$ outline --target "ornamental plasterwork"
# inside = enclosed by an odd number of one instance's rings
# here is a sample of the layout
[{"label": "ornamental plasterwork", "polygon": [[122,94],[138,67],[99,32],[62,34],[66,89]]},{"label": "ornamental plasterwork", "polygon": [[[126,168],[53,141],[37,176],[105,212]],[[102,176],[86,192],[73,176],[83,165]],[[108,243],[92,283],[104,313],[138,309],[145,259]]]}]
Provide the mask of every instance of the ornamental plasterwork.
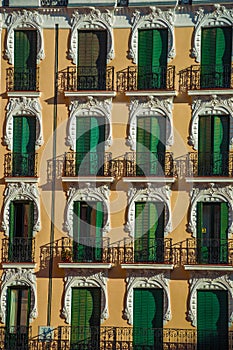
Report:
[{"label": "ornamental plasterwork", "polygon": [[8,183],[4,193],[5,198],[4,199],[3,217],[2,224],[2,228],[6,235],[9,236],[9,231],[10,209],[10,202],[20,200],[33,201],[34,205],[34,213],[33,236],[41,229],[40,220],[40,209],[39,196],[38,189],[36,184],[24,183]]},{"label": "ornamental plasterwork", "polygon": [[98,187],[88,187],[82,188],[70,187],[67,193],[67,198],[68,196],[65,212],[65,217],[64,230],[67,231],[69,236],[72,237],[73,235],[73,214],[74,216],[73,209],[74,201],[85,201],[89,202],[94,201],[98,201],[102,202],[103,206],[104,214],[104,220],[105,218],[104,226],[102,229],[102,233],[105,234],[110,231],[110,217],[109,194],[109,189],[107,185],[105,185]]},{"label": "ornamental plasterwork", "polygon": [[216,4],[215,7],[215,11],[212,11],[206,14],[202,8],[197,11],[194,18],[195,28],[193,36],[193,41],[192,45],[193,45],[191,53],[191,56],[195,58],[196,62],[200,62],[201,58],[201,31],[203,27],[217,27],[232,26],[233,24],[233,9],[228,9],[223,6]]},{"label": "ornamental plasterwork", "polygon": [[42,28],[42,21],[43,23],[42,17],[38,12],[34,11],[29,11],[25,10],[19,11],[15,11],[8,14],[6,18],[7,33],[6,42],[6,46],[5,55],[8,60],[10,64],[14,64],[14,30],[23,29],[33,29],[37,31],[37,64],[45,57],[44,50],[44,44]]},{"label": "ornamental plasterwork", "polygon": [[158,116],[162,118],[166,118],[166,146],[168,147],[172,145],[174,140],[173,131],[172,109],[173,103],[173,98],[158,98],[151,96],[145,101],[141,101],[137,99],[132,100],[129,106],[129,134],[127,139],[127,143],[135,152],[136,148],[137,126],[137,117],[141,117]]},{"label": "ornamental plasterwork", "polygon": [[78,271],[74,277],[71,271],[71,275],[64,277],[65,284],[64,289],[64,303],[62,311],[62,315],[65,319],[65,322],[69,324],[71,323],[71,315],[72,293],[72,288],[84,288],[97,287],[101,289],[101,315],[100,317],[101,323],[108,318],[108,304],[107,281],[108,279],[105,272],[101,272],[92,274],[91,271],[87,272]]},{"label": "ornamental plasterwork", "polygon": [[188,226],[188,231],[191,232],[193,237],[196,237],[197,233],[197,202],[203,202],[207,203],[209,202],[213,203],[214,202],[227,202],[229,210],[228,219],[228,237],[230,238],[233,232],[233,188],[231,185],[227,186],[223,186],[219,185],[216,187],[214,183],[210,183],[208,187],[201,188],[199,187],[194,187],[190,194],[191,199],[190,208],[190,214]]},{"label": "ornamental plasterwork", "polygon": [[101,12],[101,11],[92,7],[88,14],[86,9],[84,13],[76,11],[73,14],[71,20],[71,30],[70,41],[69,58],[72,59],[73,63],[77,65],[78,59],[77,55],[78,49],[78,30],[106,30],[107,34],[107,62],[109,63],[114,57],[114,43],[113,28],[113,24],[114,16],[112,11],[106,10],[105,12]]},{"label": "ornamental plasterwork", "polygon": [[76,145],[76,118],[81,117],[104,117],[106,127],[105,134],[106,135],[105,140],[105,148],[108,148],[112,143],[112,125],[111,118],[112,100],[110,99],[98,100],[94,98],[89,97],[87,102],[81,103],[76,100],[71,102],[70,107],[69,105],[70,115],[68,120],[67,131],[67,145],[69,145],[71,149],[75,151]]},{"label": "ornamental plasterwork", "polygon": [[23,97],[16,98],[10,98],[6,108],[7,113],[6,114],[6,126],[4,138],[4,144],[7,145],[8,149],[12,151],[13,145],[13,116],[29,116],[36,118],[36,135],[35,148],[37,149],[43,144],[42,127],[42,118],[41,107],[39,99],[35,98]]},{"label": "ornamental plasterwork", "polygon": [[128,232],[131,237],[134,237],[135,225],[135,202],[160,202],[164,204],[165,208],[165,212],[164,233],[166,235],[172,231],[171,214],[170,194],[171,192],[170,188],[167,184],[166,186],[156,187],[148,186],[147,188],[139,189],[134,187],[129,189],[128,194],[128,203],[127,222],[125,226],[125,231]]},{"label": "ornamental plasterwork", "polygon": [[146,15],[137,10],[133,14],[131,19],[132,29],[130,39],[129,59],[130,57],[133,62],[137,64],[138,50],[138,29],[168,29],[168,61],[175,57],[175,43],[174,28],[175,12],[171,10],[166,11],[162,11],[162,10],[155,7],[150,7],[150,13]]},{"label": "ornamental plasterwork", "polygon": [[29,314],[29,323],[38,316],[37,305],[37,298],[36,281],[36,277],[34,273],[33,274],[33,269],[13,268],[14,269],[9,268],[9,269],[4,270],[1,280],[1,286],[0,309],[0,316],[2,323],[6,323],[7,293],[7,289],[10,287],[14,287],[21,286],[30,287],[31,291],[31,300]]},{"label": "ornamental plasterwork", "polygon": [[227,275],[225,274],[221,276],[219,272],[205,271],[200,272],[194,271],[192,273],[191,279],[189,280],[190,290],[188,306],[188,315],[187,317],[189,321],[191,321],[192,325],[196,327],[197,325],[197,290],[226,290],[228,293],[228,305],[229,303],[228,312],[228,322],[230,327],[233,321],[233,289],[232,276]]},{"label": "ornamental plasterwork", "polygon": [[126,278],[126,288],[125,307],[123,313],[123,317],[128,320],[128,322],[131,326],[133,323],[133,292],[135,288],[159,288],[163,289],[164,293],[163,317],[163,323],[166,324],[171,318],[171,314],[170,293],[169,289],[170,273],[168,272],[164,272],[156,274],[155,272],[149,271],[144,270],[141,274],[130,271],[130,276]]},{"label": "ornamental plasterwork", "polygon": [[222,98],[214,95],[209,98],[194,98],[192,105],[192,116],[189,140],[189,142],[193,147],[196,151],[198,148],[198,134],[199,116],[218,115],[228,115],[230,124],[230,144],[233,144],[233,98]]}]

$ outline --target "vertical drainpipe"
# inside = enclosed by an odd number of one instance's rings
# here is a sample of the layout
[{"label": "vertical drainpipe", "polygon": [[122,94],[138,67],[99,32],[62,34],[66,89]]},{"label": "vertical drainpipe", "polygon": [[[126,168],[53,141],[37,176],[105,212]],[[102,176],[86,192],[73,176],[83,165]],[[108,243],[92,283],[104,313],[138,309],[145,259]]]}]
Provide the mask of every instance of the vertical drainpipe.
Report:
[{"label": "vertical drainpipe", "polygon": [[53,266],[53,253],[54,231],[55,209],[55,200],[56,178],[56,152],[57,130],[56,132],[57,126],[57,109],[58,87],[58,33],[59,31],[58,24],[55,24],[55,50],[54,73],[54,97],[53,120],[53,151],[52,160],[53,158],[52,167],[52,186],[51,191],[52,189],[51,204],[51,215],[50,238],[50,249],[49,272],[48,295],[47,318],[47,326],[51,326],[51,314],[52,292]]}]

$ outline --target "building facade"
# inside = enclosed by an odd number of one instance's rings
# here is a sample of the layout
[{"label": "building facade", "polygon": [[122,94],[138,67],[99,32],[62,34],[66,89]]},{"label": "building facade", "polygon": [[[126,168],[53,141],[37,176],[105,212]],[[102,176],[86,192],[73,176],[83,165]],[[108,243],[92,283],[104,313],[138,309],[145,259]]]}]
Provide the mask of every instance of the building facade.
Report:
[{"label": "building facade", "polygon": [[143,350],[162,349],[233,350],[232,324],[233,318],[233,155],[233,101],[232,44],[233,12],[232,1],[170,0],[88,0],[7,0],[0,5],[1,59],[0,133],[2,141],[0,147],[1,249],[0,318],[0,349],[72,349],[87,350],[106,349]]}]

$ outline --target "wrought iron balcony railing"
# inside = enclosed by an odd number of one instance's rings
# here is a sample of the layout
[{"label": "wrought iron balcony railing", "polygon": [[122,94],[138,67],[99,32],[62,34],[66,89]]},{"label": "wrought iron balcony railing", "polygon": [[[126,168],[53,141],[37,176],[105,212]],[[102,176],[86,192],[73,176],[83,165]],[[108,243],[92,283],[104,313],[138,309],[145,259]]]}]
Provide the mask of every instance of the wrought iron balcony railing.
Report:
[{"label": "wrought iron balcony railing", "polygon": [[23,69],[18,68],[16,69],[12,67],[7,69],[7,75],[6,79],[7,91],[39,91],[39,67],[36,67],[36,69],[30,68],[21,68]]},{"label": "wrought iron balcony railing", "polygon": [[191,152],[187,156],[187,165],[186,176],[192,177],[203,176],[221,176],[227,177],[233,175],[233,152]]},{"label": "wrought iron balcony railing", "polygon": [[29,350],[30,348],[29,344],[29,340],[31,337],[31,327],[23,326],[11,326],[9,327],[0,327],[0,349],[11,350]]},{"label": "wrought iron balcony railing", "polygon": [[109,251],[109,243],[110,239],[107,237],[98,238],[100,237],[80,237],[79,242],[63,236],[62,240],[61,259],[64,262],[110,262]]},{"label": "wrought iron balcony railing", "polygon": [[78,176],[111,176],[111,160],[112,156],[111,153],[93,152],[83,153],[85,152],[65,152],[64,176],[69,176],[73,177]]},{"label": "wrought iron balcony railing", "polygon": [[130,152],[126,153],[125,158],[126,163],[125,172],[125,177],[146,176],[165,176],[170,177],[174,175],[173,153],[169,152],[147,152]]},{"label": "wrought iron balcony railing", "polygon": [[124,92],[122,91],[145,90],[174,90],[175,86],[175,67],[171,66],[161,67],[162,66],[144,67],[131,66],[121,71],[117,72],[117,91]]},{"label": "wrought iron balcony railing", "polygon": [[7,153],[9,154],[5,154],[4,163],[4,173],[5,177],[16,177],[20,176],[31,177],[37,177],[38,161],[38,154],[34,153]]},{"label": "wrought iron balcony railing", "polygon": [[35,262],[35,238],[15,237],[13,239],[5,238],[2,241],[2,261],[5,262],[16,262],[20,263],[27,262],[31,262],[31,263]]},{"label": "wrought iron balcony railing", "polygon": [[68,0],[41,0],[41,7],[60,7],[67,6],[68,2]]},{"label": "wrought iron balcony railing", "polygon": [[114,91],[114,67],[109,66],[100,68],[89,66],[82,66],[74,67],[70,66],[66,70],[59,73],[59,78],[60,88],[65,91],[93,90],[103,90]]},{"label": "wrought iron balcony railing", "polygon": [[189,90],[212,89],[228,89],[233,88],[233,66],[229,65],[216,65],[212,66],[210,65],[206,66],[200,65],[193,65],[184,70],[180,72],[180,90]]},{"label": "wrought iron balcony railing", "polygon": [[122,255],[122,259],[121,263],[163,263],[168,264],[172,263],[172,239],[168,238],[158,238],[150,239],[147,235],[143,235],[139,238],[133,240],[128,238],[124,239],[124,251]]}]

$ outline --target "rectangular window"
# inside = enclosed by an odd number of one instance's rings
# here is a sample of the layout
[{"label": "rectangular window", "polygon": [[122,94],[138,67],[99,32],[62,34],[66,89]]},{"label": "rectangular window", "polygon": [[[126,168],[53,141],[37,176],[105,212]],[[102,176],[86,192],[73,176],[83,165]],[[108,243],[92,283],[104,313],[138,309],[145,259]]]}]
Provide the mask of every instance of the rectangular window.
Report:
[{"label": "rectangular window", "polygon": [[37,44],[37,32],[34,30],[15,30],[14,33],[14,89],[18,91],[20,90],[23,91],[36,91],[36,66]]},{"label": "rectangular window", "polygon": [[166,89],[167,65],[168,43],[168,33],[167,29],[142,29],[138,31],[138,89]]},{"label": "rectangular window", "polygon": [[100,288],[90,287],[92,288],[72,288],[71,320],[71,345],[72,349],[88,349],[90,345],[90,347],[94,349],[99,349],[100,323],[101,297],[101,292]]},{"label": "rectangular window", "polygon": [[163,350],[163,289],[156,289],[138,288],[133,290],[133,344],[134,348],[139,349],[150,349]]},{"label": "rectangular window", "polygon": [[224,290],[198,290],[197,295],[197,350],[215,349],[216,350],[228,350],[228,292]]},{"label": "rectangular window", "polygon": [[78,83],[78,90],[106,90],[106,75],[107,53],[107,32],[104,30],[97,30],[93,31],[87,30],[79,30],[78,33],[78,69],[77,73]]},{"label": "rectangular window", "polygon": [[197,240],[198,258],[198,262],[201,263],[220,264],[228,262],[228,241],[227,237],[228,225],[228,207],[227,203],[223,202],[207,203],[201,202],[197,202]]},{"label": "rectangular window", "polygon": [[136,161],[137,165],[136,172],[138,176],[142,176],[159,175],[164,176],[165,155],[166,133],[166,118],[153,116],[154,117],[137,117],[137,134],[136,157]]},{"label": "rectangular window", "polygon": [[7,291],[7,316],[6,325],[7,329],[6,336],[6,349],[10,350],[19,348],[25,350],[28,348],[28,329],[29,323],[30,301],[30,288],[18,287],[10,287]]},{"label": "rectangular window", "polygon": [[232,27],[220,27],[202,28],[201,43],[201,79],[200,83],[202,88],[229,88],[231,83],[231,63],[232,41]]},{"label": "rectangular window", "polygon": [[35,172],[35,151],[36,129],[36,118],[27,116],[13,116],[13,138],[12,171],[12,176],[34,176]]},{"label": "rectangular window", "polygon": [[164,262],[164,204],[160,202],[135,202],[135,229],[134,252],[134,262]]},{"label": "rectangular window", "polygon": [[88,261],[92,262],[97,261],[102,261],[102,231],[104,218],[103,209],[103,204],[100,202],[85,202],[75,201],[74,204],[73,232],[73,257],[74,261]]}]

